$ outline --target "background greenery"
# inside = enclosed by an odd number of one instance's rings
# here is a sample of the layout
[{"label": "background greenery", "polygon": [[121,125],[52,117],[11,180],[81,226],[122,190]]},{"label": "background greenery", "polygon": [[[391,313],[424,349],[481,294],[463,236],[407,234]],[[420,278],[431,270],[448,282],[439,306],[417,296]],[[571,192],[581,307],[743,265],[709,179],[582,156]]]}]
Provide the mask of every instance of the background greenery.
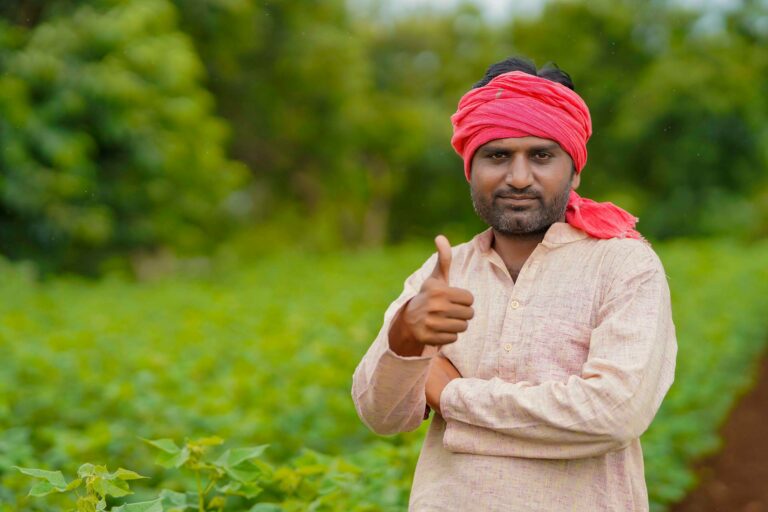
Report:
[{"label": "background greenery", "polygon": [[171,248],[177,255],[205,252],[235,231],[249,247],[266,252],[285,244],[327,250],[343,247],[378,246],[447,229],[466,235],[477,229],[459,159],[450,148],[450,117],[460,97],[491,63],[518,52],[542,64],[553,60],[569,73],[591,109],[595,126],[582,192],[598,200],[613,200],[641,218],[640,229],[652,239],[727,234],[753,240],[768,233],[767,137],[768,27],[766,2],[744,0],[717,12],[684,9],[675,3],[638,1],[548,2],[538,16],[489,21],[469,2],[448,10],[386,15],[382,4],[358,1],[354,10],[341,0],[310,2],[235,0],[17,0],[2,3],[0,23],[0,249],[11,258],[36,260],[43,270],[98,274],[121,267],[119,262]]},{"label": "background greenery", "polygon": [[[4,266],[0,271],[4,284],[0,304],[0,340],[6,351],[0,371],[0,501],[31,510],[49,510],[24,496],[31,483],[12,466],[55,468],[71,473],[85,461],[130,468],[153,479],[137,486],[150,496],[159,489],[191,490],[195,487],[176,473],[155,467],[152,452],[140,438],[192,438],[218,434],[235,446],[271,444],[266,455],[273,463],[288,464],[304,447],[340,457],[362,470],[354,477],[355,489],[341,494],[375,510],[404,510],[423,431],[379,441],[359,422],[350,397],[351,374],[380,326],[382,311],[399,293],[402,281],[433,251],[429,244],[315,256],[279,253],[245,265],[222,267],[210,277],[172,277],[143,284],[112,278],[97,282],[60,278],[44,283],[36,282],[23,267]],[[690,462],[718,448],[717,429],[737,396],[751,385],[756,359],[765,348],[768,275],[768,243],[749,246],[720,241],[680,241],[656,246],[669,274],[679,345],[677,379],[650,430],[643,437],[649,491],[656,506],[680,500],[694,482]],[[351,510],[341,498],[322,510]],[[280,499],[295,499],[298,495],[285,491]],[[724,290],[733,291],[724,308]]]},{"label": "background greenery", "polygon": [[[405,504],[422,433],[381,440],[366,432],[354,413],[349,395],[350,376],[405,277],[433,251],[426,241],[441,231],[458,244],[482,227],[472,212],[460,160],[450,148],[450,118],[461,95],[495,62],[513,54],[528,55],[540,65],[552,60],[568,72],[593,112],[594,133],[580,193],[593,199],[613,201],[640,217],[639,229],[654,242],[669,272],[681,349],[677,381],[644,441],[649,488],[655,508],[679,500],[694,483],[690,462],[718,447],[716,431],[738,394],[749,388],[754,363],[765,348],[768,211],[768,105],[768,3],[758,0],[739,0],[715,11],[674,2],[629,0],[550,1],[536,15],[490,20],[471,2],[440,10],[412,9],[394,14],[388,4],[376,1],[134,0],[11,0],[0,3],[0,255],[0,501],[7,510],[60,509],[61,502],[23,499],[31,481],[12,466],[62,469],[71,476],[83,461],[127,467],[153,478],[131,484],[141,497],[155,498],[159,489],[195,490],[187,475],[153,465],[152,449],[138,438],[223,436],[231,447],[270,443],[262,459],[280,467],[261,474],[262,499],[284,503],[284,509],[359,510],[400,509]],[[228,500],[229,511],[256,503]],[[300,454],[306,448],[329,455]]]}]

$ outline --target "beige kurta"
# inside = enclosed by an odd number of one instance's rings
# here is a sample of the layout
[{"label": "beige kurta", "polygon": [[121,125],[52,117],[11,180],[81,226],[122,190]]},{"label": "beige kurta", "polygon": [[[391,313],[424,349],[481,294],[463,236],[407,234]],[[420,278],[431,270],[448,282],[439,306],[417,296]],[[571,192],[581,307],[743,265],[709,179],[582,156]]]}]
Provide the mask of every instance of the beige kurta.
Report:
[{"label": "beige kurta", "polygon": [[[463,377],[449,382],[440,398],[443,416],[433,415],[415,472],[410,501],[411,511],[648,511],[648,500],[639,436],[647,429],[673,379],[677,346],[667,281],[661,262],[648,243],[632,239],[597,240],[566,223],[554,223],[533,252],[514,283],[499,255],[490,247],[494,236],[490,229],[453,248],[449,285],[465,288],[474,294],[474,317],[455,343],[442,347],[441,352],[452,361]],[[381,330],[353,375],[353,400],[363,422],[378,434],[389,434],[416,429],[422,423],[425,406],[424,384],[435,350],[428,349],[422,357],[400,357],[388,348],[388,330],[397,311],[414,295],[435,267],[436,253],[406,280],[403,292],[387,309]]]}]

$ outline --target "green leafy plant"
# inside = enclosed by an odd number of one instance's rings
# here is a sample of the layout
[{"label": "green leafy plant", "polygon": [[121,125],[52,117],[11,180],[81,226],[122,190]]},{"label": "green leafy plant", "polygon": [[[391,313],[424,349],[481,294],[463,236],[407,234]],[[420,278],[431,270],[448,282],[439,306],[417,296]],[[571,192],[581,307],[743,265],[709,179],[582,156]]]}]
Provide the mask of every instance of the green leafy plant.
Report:
[{"label": "green leafy plant", "polygon": [[[244,512],[257,505],[287,512],[314,509],[327,511],[404,510],[424,430],[383,440],[370,434],[357,417],[349,395],[349,378],[380,324],[382,311],[398,292],[403,278],[422,261],[429,247],[413,247],[320,256],[278,254],[220,272],[215,279],[180,277],[143,285],[119,279],[90,282],[60,278],[41,283],[17,264],[0,264],[0,339],[5,353],[0,371],[0,512],[24,510],[29,481],[12,466],[57,468],[75,473],[78,461],[108,461],[110,467],[126,467],[153,478],[142,482],[141,499],[161,498],[166,511],[199,510],[201,495],[209,512],[222,504],[225,512]],[[693,462],[719,448],[718,429],[736,399],[751,386],[756,361],[766,348],[768,299],[767,244],[743,245],[724,240],[656,245],[669,277],[679,349],[675,382],[648,432],[642,438],[649,495],[653,511],[663,511],[695,485]],[[239,449],[230,449],[231,459],[221,459],[228,447],[215,438],[189,444],[166,439],[199,439],[212,432],[253,456],[266,439],[271,447],[238,465]],[[66,493],[35,501],[36,510],[56,512]],[[168,469],[153,468],[150,447]],[[135,435],[158,443],[138,449]]]},{"label": "green leafy plant", "polygon": [[[188,441],[180,448],[172,439],[144,440],[162,452],[155,462],[166,468],[180,468],[190,470],[195,476],[197,508],[200,512],[224,508],[226,497],[230,495],[240,496],[250,499],[259,495],[264,489],[258,484],[263,478],[273,473],[272,467],[259,459],[268,445],[251,447],[228,449],[215,458],[209,457],[210,449],[225,442],[220,437],[212,436]],[[213,492],[214,496],[208,496]]]},{"label": "green leafy plant", "polygon": [[[132,494],[129,487],[129,481],[147,478],[135,472],[121,468],[114,472],[109,472],[105,466],[87,463],[80,466],[77,472],[78,478],[67,483],[61,471],[51,471],[40,469],[16,467],[17,471],[39,480],[29,491],[29,496],[40,497],[55,493],[72,493],[77,496],[75,507],[71,510],[77,512],[93,512],[110,510],[114,512],[162,512],[163,509],[159,499],[151,501],[130,504],[108,508],[107,497],[119,498]],[[79,492],[84,489],[84,493]]]},{"label": "green leafy plant", "polygon": [[262,457],[268,446],[241,447],[215,452],[215,447],[224,443],[221,438],[215,436],[190,440],[180,447],[172,439],[144,440],[161,452],[155,461],[165,468],[176,468],[192,473],[196,491],[184,493],[164,490],[161,497],[172,502],[180,511],[190,507],[198,511],[248,510],[252,512],[297,511],[309,509],[320,511],[375,511],[381,508],[367,502],[366,494],[368,488],[361,479],[361,469],[341,458],[329,457],[307,450],[288,465],[276,467],[264,461]]},{"label": "green leafy plant", "polygon": [[[76,479],[68,483],[61,472],[16,467],[21,473],[39,480],[32,488],[28,495],[35,497],[69,493],[76,497],[74,512],[182,512],[188,510],[198,511],[299,512],[307,509],[319,512],[378,512],[383,508],[370,500],[371,484],[361,477],[363,470],[340,457],[330,457],[308,450],[286,465],[276,467],[261,459],[268,445],[214,450],[224,441],[216,435],[187,441],[180,447],[171,439],[144,440],[160,451],[156,462],[165,468],[178,469],[193,476],[189,483],[195,490],[181,490],[161,489],[156,499],[119,505],[109,505],[108,500],[120,499],[132,493],[127,481],[145,478],[137,473],[122,468],[113,473],[108,472],[106,467],[83,463]],[[79,493],[84,486],[85,494]]]}]

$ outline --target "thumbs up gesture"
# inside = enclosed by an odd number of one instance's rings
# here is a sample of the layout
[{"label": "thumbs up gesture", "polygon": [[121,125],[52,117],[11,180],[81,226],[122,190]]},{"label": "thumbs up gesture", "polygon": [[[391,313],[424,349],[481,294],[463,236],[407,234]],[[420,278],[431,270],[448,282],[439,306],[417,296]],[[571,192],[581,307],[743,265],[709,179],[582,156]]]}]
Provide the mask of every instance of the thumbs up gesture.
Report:
[{"label": "thumbs up gesture", "polygon": [[449,278],[452,255],[450,244],[445,236],[439,234],[435,239],[437,250],[437,261],[433,272],[423,283],[418,294],[409,301],[401,314],[404,330],[410,339],[422,345],[442,345],[456,342],[459,333],[467,329],[469,320],[475,315],[472,308],[473,296],[468,290],[449,286]]}]

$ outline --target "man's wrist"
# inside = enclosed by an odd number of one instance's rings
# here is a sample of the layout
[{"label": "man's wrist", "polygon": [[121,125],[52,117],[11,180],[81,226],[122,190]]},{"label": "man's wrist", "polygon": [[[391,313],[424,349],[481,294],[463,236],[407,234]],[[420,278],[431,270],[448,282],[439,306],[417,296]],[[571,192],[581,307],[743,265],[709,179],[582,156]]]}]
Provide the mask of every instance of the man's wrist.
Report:
[{"label": "man's wrist", "polygon": [[388,337],[389,347],[394,353],[402,357],[417,357],[422,355],[424,350],[424,344],[417,341],[404,321],[403,315],[410,301],[407,301],[400,309],[393,320],[390,328]]}]

